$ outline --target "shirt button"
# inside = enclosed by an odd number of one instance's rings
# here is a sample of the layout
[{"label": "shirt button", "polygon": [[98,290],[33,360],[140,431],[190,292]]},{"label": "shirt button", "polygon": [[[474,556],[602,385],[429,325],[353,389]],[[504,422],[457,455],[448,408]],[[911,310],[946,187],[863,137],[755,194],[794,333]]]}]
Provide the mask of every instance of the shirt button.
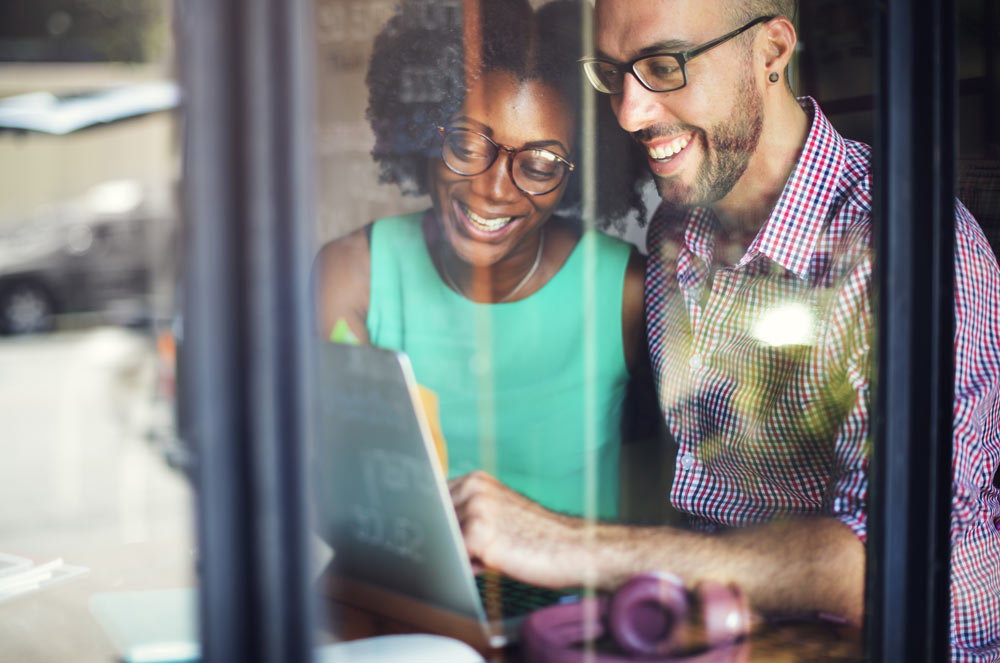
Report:
[{"label": "shirt button", "polygon": [[695,462],[694,456],[690,453],[685,453],[681,459],[681,464],[682,468],[686,470],[690,470],[693,466]]},{"label": "shirt button", "polygon": [[696,370],[702,368],[703,364],[704,364],[702,356],[699,354],[695,354],[690,357],[689,362],[689,367]]}]

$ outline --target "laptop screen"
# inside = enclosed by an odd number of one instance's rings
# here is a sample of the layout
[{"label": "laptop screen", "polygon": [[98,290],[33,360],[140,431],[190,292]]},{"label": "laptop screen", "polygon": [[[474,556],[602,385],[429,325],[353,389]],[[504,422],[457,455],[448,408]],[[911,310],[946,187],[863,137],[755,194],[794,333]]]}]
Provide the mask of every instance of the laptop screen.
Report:
[{"label": "laptop screen", "polygon": [[418,406],[417,386],[405,355],[369,346],[323,343],[320,348],[317,444],[312,465],[317,502],[318,532],[334,548],[334,567],[339,574],[424,600],[472,618],[484,619],[473,576],[427,422]]}]

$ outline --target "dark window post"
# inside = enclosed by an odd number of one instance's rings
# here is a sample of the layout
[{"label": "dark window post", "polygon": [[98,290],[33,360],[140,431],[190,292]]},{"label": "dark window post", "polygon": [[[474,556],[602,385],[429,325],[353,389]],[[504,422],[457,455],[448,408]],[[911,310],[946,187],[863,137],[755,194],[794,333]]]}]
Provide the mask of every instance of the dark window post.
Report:
[{"label": "dark window post", "polygon": [[309,661],[311,624],[306,537],[306,493],[303,469],[308,402],[305,354],[310,336],[308,286],[312,234],[310,60],[309,4],[303,0],[179,0],[176,14],[184,98],[185,278],[183,289],[183,364],[186,434],[196,451],[197,473],[200,604],[204,660],[216,662]]},{"label": "dark window post", "polygon": [[949,536],[953,383],[955,99],[955,8],[949,0],[920,2],[876,2],[879,50],[879,81],[874,174],[877,263],[877,344],[878,358],[868,558],[868,628],[871,660],[938,663],[949,659]]}]

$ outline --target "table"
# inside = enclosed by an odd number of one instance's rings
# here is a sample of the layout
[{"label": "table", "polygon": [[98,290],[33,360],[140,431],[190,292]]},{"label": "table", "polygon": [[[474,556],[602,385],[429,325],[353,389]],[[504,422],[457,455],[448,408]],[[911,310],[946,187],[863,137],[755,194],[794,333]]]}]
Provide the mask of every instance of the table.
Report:
[{"label": "table", "polygon": [[[23,663],[108,663],[116,658],[110,642],[89,611],[88,600],[97,592],[194,587],[194,554],[191,541],[174,539],[110,546],[67,558],[66,562],[90,567],[89,574],[0,605],[0,661]],[[493,663],[527,663],[517,645],[494,651],[484,640],[478,626],[439,609],[401,597],[376,594],[367,607],[339,600],[329,593],[330,575],[323,575],[318,584],[330,637],[319,636],[316,643],[394,633],[432,632],[457,637],[475,646]],[[748,663],[859,663],[865,660],[860,630],[832,624],[790,623],[772,624],[753,635],[736,661]]]},{"label": "table", "polygon": [[23,663],[108,663],[116,659],[111,643],[100,626],[90,614],[88,604],[90,597],[100,592],[194,587],[194,555],[190,539],[174,539],[128,544],[118,544],[66,555],[65,563],[86,566],[91,570],[88,574],[0,604],[0,661]]}]

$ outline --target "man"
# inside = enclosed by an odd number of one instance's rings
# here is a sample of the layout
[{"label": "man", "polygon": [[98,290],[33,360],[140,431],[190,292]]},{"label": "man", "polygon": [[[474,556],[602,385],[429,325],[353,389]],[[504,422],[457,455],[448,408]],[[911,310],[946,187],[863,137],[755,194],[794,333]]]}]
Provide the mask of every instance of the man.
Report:
[{"label": "man", "polygon": [[[608,96],[620,123],[644,148],[663,203],[649,229],[646,296],[649,343],[661,407],[679,448],[671,500],[692,519],[693,530],[589,523],[547,512],[480,472],[452,482],[452,493],[470,555],[481,563],[536,584],[562,586],[590,583],[611,590],[632,574],[653,568],[671,571],[691,585],[708,578],[738,583],[759,611],[837,613],[858,624],[863,616],[872,325],[870,168],[869,147],[841,138],[811,99],[796,100],[784,76],[796,42],[789,1],[683,0],[596,0],[597,57],[583,64],[593,85]],[[952,637],[956,660],[973,648],[1000,647],[1000,536],[995,525],[1000,505],[992,480],[1000,459],[1000,271],[985,239],[960,203],[956,213],[956,369]]]}]

